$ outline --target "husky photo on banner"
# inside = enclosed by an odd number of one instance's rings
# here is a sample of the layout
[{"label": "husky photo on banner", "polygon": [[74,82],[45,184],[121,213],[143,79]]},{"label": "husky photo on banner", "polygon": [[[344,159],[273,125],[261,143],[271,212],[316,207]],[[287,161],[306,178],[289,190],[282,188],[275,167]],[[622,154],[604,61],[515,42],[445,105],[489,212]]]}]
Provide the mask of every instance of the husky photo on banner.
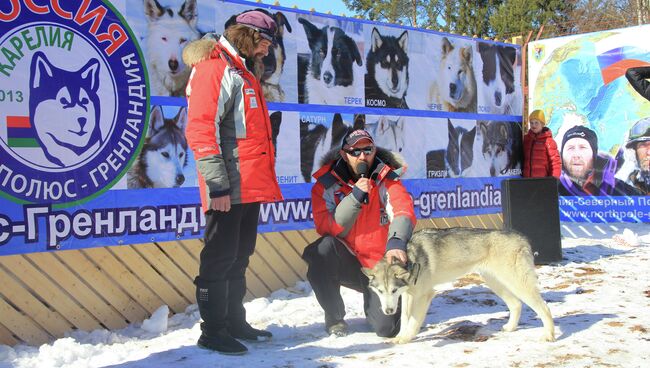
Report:
[{"label": "husky photo on banner", "polygon": [[144,51],[149,74],[150,92],[152,96],[185,96],[185,89],[191,70],[183,61],[181,56],[182,50],[189,42],[200,38],[203,33],[212,31],[214,22],[214,7],[205,3],[207,1],[189,0],[160,1],[156,0],[131,1],[126,8],[126,18],[133,28]]},{"label": "husky photo on banner", "polygon": [[[205,223],[198,194],[195,160],[186,142],[187,111],[186,88],[192,69],[182,61],[184,46],[198,38],[219,36],[238,14],[255,9],[267,13],[277,23],[276,47],[263,59],[260,82],[270,116],[270,135],[275,151],[276,173],[285,201],[260,205],[260,232],[313,229],[310,193],[314,174],[330,151],[340,149],[342,137],[352,129],[364,128],[372,134],[377,145],[401,155],[405,161],[404,184],[413,198],[418,218],[492,214],[501,212],[500,180],[520,174],[521,88],[520,84],[521,58],[519,46],[407,27],[240,0],[121,0],[41,1],[13,0],[0,2],[0,205],[0,255],[199,238]],[[598,137],[599,156],[604,152],[615,158],[603,167],[616,167],[616,179],[633,186],[643,178],[644,121],[650,114],[629,113],[616,152],[598,123],[579,109],[571,110],[566,112],[586,115]],[[630,47],[616,54],[601,46],[598,58],[610,86],[621,80],[607,65],[616,63],[616,55],[629,55]],[[641,105],[641,100],[627,84],[625,91]]]},{"label": "husky photo on banner", "polygon": [[363,62],[362,58],[364,47],[362,29],[362,24],[350,21],[300,14],[296,18],[302,29],[296,32],[298,51],[297,55],[298,65],[298,80],[299,102],[304,104],[327,105],[361,105],[363,100],[363,86],[361,82],[363,73]]},{"label": "husky photo on banner", "polygon": [[477,111],[477,98],[478,93],[474,60],[477,56],[474,51],[474,42],[466,39],[451,39],[447,37],[435,37],[430,40],[431,45],[430,50],[435,72],[429,74],[436,77],[430,83],[427,90],[427,108],[436,111],[465,112],[473,113]]},{"label": "husky photo on banner", "polygon": [[533,42],[529,49],[530,71],[530,109],[542,109],[549,118],[548,126],[553,131],[562,159],[562,171],[559,190],[562,197],[560,202],[562,219],[592,222],[633,221],[650,222],[647,198],[650,179],[650,135],[650,102],[636,92],[625,75],[629,68],[650,65],[650,47],[645,40],[650,26],[641,26]]},{"label": "husky photo on banner", "polygon": [[478,42],[477,48],[479,56],[475,61],[475,67],[478,72],[477,79],[479,84],[478,111],[484,113],[507,115],[518,115],[522,113],[523,105],[523,97],[521,85],[521,74],[522,62],[520,49],[508,45],[483,42]]}]

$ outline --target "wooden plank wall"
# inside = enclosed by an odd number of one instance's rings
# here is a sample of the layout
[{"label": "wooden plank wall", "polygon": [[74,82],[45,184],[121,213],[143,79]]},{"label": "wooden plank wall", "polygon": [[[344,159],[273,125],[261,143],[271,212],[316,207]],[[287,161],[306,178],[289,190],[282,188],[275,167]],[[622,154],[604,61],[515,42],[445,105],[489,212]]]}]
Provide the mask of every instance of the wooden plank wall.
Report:
[{"label": "wooden plank wall", "polygon": [[[88,331],[101,328],[118,329],[147,318],[159,307],[166,304],[173,313],[183,312],[188,305],[195,303],[193,279],[198,272],[198,262],[202,240],[190,240],[38,253],[0,257],[0,344],[13,345],[20,343],[39,345],[50,341],[76,329]],[[247,272],[248,300],[269,295],[273,291],[293,285],[298,281],[305,279],[306,265],[300,257],[305,246],[319,237],[315,230],[258,234],[257,247]],[[501,228],[503,224],[501,214],[465,217],[426,219],[418,221],[417,228],[444,228],[461,226],[483,228]]]}]

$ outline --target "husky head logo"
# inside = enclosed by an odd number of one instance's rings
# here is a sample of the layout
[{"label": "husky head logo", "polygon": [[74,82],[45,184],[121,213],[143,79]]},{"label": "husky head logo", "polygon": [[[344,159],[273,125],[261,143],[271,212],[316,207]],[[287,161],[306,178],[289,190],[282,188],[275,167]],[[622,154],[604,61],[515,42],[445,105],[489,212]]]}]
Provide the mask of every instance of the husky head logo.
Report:
[{"label": "husky head logo", "polygon": [[401,99],[405,96],[408,86],[409,81],[408,66],[409,62],[408,51],[408,31],[404,31],[399,37],[387,36],[382,36],[377,28],[373,28],[371,39],[371,49],[367,56],[367,66],[369,74],[374,74],[377,84],[383,93],[390,97]]},{"label": "husky head logo", "polygon": [[31,124],[36,133],[36,137],[47,159],[54,164],[61,167],[71,166],[87,158],[97,151],[102,142],[101,132],[99,128],[100,106],[97,92],[99,85],[99,72],[100,64],[97,59],[91,58],[80,70],[68,71],[57,67],[50,62],[44,53],[39,51],[33,55],[30,71],[30,84],[29,107]]}]

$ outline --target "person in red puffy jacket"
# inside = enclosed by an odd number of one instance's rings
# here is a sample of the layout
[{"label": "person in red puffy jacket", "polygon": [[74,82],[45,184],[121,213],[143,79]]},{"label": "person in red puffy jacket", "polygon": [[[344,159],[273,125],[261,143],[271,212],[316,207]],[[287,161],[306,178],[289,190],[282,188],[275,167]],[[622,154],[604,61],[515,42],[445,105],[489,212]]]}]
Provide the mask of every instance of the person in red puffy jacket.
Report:
[{"label": "person in red puffy jacket", "polygon": [[274,20],[264,12],[255,10],[238,14],[233,25],[227,27],[222,36],[211,34],[188,45],[183,52],[184,61],[193,67],[186,91],[188,102],[188,121],[186,136],[194,155],[198,172],[200,193],[206,224],[204,239],[205,245],[200,254],[199,274],[195,279],[197,303],[202,320],[201,333],[197,346],[224,354],[239,355],[247,353],[247,347],[237,340],[258,341],[271,339],[271,332],[254,328],[247,322],[243,299],[246,293],[245,273],[256,244],[260,204],[281,200],[282,196],[276,177],[272,131],[268,111],[259,79],[263,70],[262,58],[267,55],[275,40],[277,26]]},{"label": "person in red puffy jacket", "polygon": [[551,176],[559,178],[561,173],[561,161],[556,142],[553,138],[551,130],[546,125],[544,113],[542,110],[534,110],[529,117],[529,122],[530,128],[528,132],[524,137],[523,144],[524,153],[523,172],[523,177],[546,177]]}]

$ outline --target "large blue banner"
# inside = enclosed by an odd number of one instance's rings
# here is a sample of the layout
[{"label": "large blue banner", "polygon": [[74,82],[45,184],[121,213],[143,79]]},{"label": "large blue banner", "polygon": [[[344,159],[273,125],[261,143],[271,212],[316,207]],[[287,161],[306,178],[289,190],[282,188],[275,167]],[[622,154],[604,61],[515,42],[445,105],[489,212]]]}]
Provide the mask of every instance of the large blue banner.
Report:
[{"label": "large blue banner", "polygon": [[0,255],[200,237],[203,219],[199,204],[196,168],[184,137],[188,111],[183,92],[191,70],[180,58],[184,46],[209,32],[221,33],[230,16],[257,7],[269,12],[280,27],[280,43],[266,59],[262,85],[270,111],[277,156],[276,171],[286,201],[262,205],[260,217],[261,232],[312,228],[310,197],[312,177],[327,152],[340,146],[340,138],[353,127],[370,131],[378,145],[401,154],[408,165],[404,178],[420,218],[461,216],[500,212],[500,181],[521,174],[521,51],[519,46],[243,1],[179,0],[44,2],[13,0],[0,3],[0,242]]}]

